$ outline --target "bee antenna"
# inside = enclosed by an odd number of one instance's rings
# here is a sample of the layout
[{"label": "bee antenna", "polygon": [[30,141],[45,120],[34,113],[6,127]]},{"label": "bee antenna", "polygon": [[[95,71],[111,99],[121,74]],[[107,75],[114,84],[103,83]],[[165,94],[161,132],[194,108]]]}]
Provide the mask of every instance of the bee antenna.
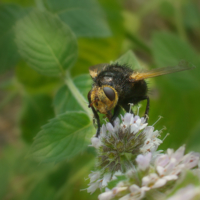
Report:
[{"label": "bee antenna", "polygon": [[160,116],[159,116],[158,120],[151,126],[153,126],[162,118],[164,117]]}]

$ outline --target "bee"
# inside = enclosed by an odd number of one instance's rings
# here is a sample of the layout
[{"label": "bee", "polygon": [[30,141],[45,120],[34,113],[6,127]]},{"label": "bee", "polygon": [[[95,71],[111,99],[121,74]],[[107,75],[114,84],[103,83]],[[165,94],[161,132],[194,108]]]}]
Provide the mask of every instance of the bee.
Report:
[{"label": "bee", "polygon": [[[137,104],[141,101],[145,100],[147,101],[145,113],[146,122],[149,111],[150,101],[148,94],[148,88],[145,79],[163,75],[190,69],[195,68],[185,61],[184,61],[178,65],[174,67],[170,67],[158,68],[147,71],[134,70],[125,65],[116,64],[100,64],[89,68],[89,72],[91,77],[93,81],[92,89],[89,91],[88,96],[89,105],[88,107],[92,109],[95,118],[97,122],[97,128],[96,137],[98,137],[100,133],[100,120],[98,112],[106,115],[106,116],[112,125],[115,119],[119,115],[121,107],[125,109],[126,112],[129,112],[130,104]],[[114,109],[113,114],[111,113]]]}]

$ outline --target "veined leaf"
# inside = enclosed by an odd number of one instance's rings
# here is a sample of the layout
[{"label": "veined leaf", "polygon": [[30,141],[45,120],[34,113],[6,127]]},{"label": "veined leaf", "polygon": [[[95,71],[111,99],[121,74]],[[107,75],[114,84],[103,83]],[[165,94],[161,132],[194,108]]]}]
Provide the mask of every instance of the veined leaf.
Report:
[{"label": "veined leaf", "polygon": [[85,113],[81,112],[68,112],[58,116],[50,121],[49,123],[42,127],[42,130],[38,133],[32,146],[29,155],[38,157],[42,162],[57,161],[68,159],[76,155],[82,151],[89,143],[90,138],[95,132],[92,124],[89,118]]},{"label": "veined leaf", "polygon": [[1,73],[10,68],[15,66],[19,58],[19,55],[17,51],[17,47],[14,41],[14,32],[13,27],[18,20],[25,14],[27,10],[24,10],[20,7],[16,5],[3,5],[5,6],[0,6],[0,73]]},{"label": "veined leaf", "polygon": [[[66,85],[63,85],[58,91],[55,97],[54,101],[54,105],[56,113],[57,114],[61,114],[67,111],[78,111],[83,110],[82,108],[76,100],[70,90]],[[80,92],[85,98],[86,101],[85,104],[87,103],[87,95],[91,88],[92,84],[92,80],[89,75],[85,74],[86,75],[81,75],[74,78],[73,83],[74,81],[74,84]],[[88,109],[89,111],[89,108]]]},{"label": "veined leaf", "polygon": [[17,79],[24,88],[29,94],[41,94],[48,93],[48,94],[52,93],[54,88],[57,86],[59,81],[61,81],[59,77],[51,77],[43,75],[39,73],[35,70],[28,66],[26,62],[22,61],[21,63],[20,61],[16,68],[16,73]]},{"label": "veined leaf", "polygon": [[1,0],[1,2],[6,4],[7,3],[8,4],[15,3],[19,5],[24,7],[33,6],[35,5],[35,0]]},{"label": "veined leaf", "polygon": [[199,152],[200,150],[199,142],[200,140],[200,124],[198,121],[198,123],[193,129],[190,134],[188,138],[187,137],[185,142],[187,145],[188,149],[192,151],[196,151]]},{"label": "veined leaf", "polygon": [[76,39],[73,33],[67,25],[63,23],[60,19],[47,12],[42,12],[35,10],[28,15],[17,23],[15,28],[16,36],[16,41],[21,55],[28,63],[32,68],[45,75],[58,76],[56,75],[64,74],[64,70],[71,68],[74,64],[77,58],[77,44]]},{"label": "veined leaf", "polygon": [[27,95],[25,99],[24,97],[23,107],[24,105],[22,115],[20,119],[20,122],[21,134],[23,138],[26,142],[31,143],[36,134],[40,131],[40,127],[44,124],[48,122],[46,121],[54,116],[54,114],[53,109],[51,103],[52,105],[52,99],[47,95],[42,94],[38,95],[30,96]]},{"label": "veined leaf", "polygon": [[111,35],[110,31],[106,22],[105,19],[103,12],[98,3],[96,0],[87,0],[81,1],[71,0],[65,1],[67,0],[60,0],[58,4],[58,0],[46,0],[46,6],[51,12],[60,17],[60,19],[68,25],[70,26],[70,27],[78,37],[106,37]]}]

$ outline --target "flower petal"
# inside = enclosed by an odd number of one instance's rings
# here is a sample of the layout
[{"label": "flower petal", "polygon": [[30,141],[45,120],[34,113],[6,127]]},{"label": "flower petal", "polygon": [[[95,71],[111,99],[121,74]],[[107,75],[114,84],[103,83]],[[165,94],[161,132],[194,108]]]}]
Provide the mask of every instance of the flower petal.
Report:
[{"label": "flower petal", "polygon": [[110,122],[106,124],[106,126],[107,130],[111,133],[114,133],[114,127],[113,126]]},{"label": "flower petal", "polygon": [[100,200],[109,200],[113,198],[114,196],[112,191],[108,191],[106,192],[105,192],[99,195],[98,198]]},{"label": "flower petal", "polygon": [[149,167],[152,155],[151,153],[146,153],[148,154],[144,155],[141,154],[137,156],[136,161],[138,165],[139,169],[141,169],[143,171],[147,169]]}]

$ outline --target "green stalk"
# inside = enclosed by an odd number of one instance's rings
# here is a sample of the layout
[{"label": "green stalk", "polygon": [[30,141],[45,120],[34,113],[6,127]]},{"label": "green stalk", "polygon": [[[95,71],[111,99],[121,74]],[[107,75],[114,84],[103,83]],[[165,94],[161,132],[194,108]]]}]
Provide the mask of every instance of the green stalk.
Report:
[{"label": "green stalk", "polygon": [[87,114],[90,117],[88,118],[92,118],[92,114],[91,109],[88,108],[88,104],[87,101],[80,92],[75,85],[71,77],[69,72],[67,72],[65,80],[65,83],[73,95],[75,99],[76,99],[79,104]]}]

